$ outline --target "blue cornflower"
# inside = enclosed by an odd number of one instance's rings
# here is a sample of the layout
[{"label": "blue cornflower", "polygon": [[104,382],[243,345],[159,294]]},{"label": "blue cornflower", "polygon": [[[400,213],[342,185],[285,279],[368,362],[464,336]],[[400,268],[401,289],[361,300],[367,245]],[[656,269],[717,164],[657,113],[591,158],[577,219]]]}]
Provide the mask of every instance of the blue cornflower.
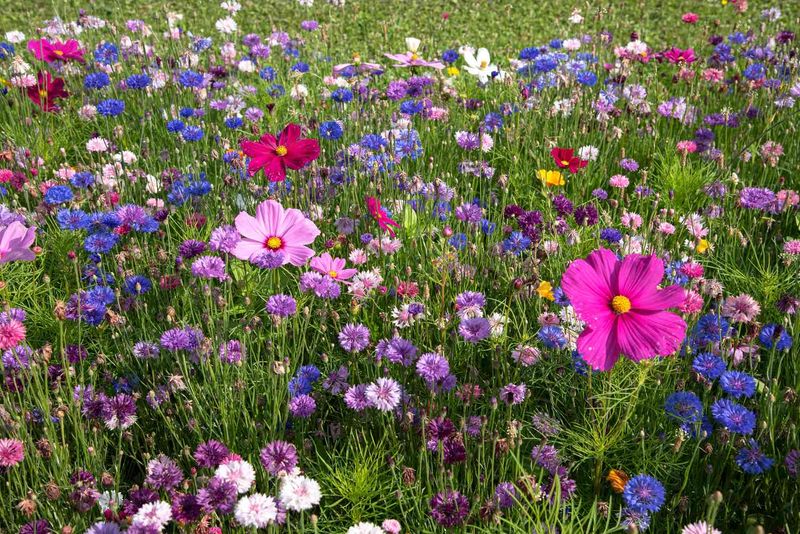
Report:
[{"label": "blue cornflower", "polygon": [[96,48],[93,54],[95,61],[104,65],[109,65],[117,62],[119,58],[119,51],[117,46],[112,43],[103,43]]},{"label": "blue cornflower", "polygon": [[167,131],[171,133],[176,133],[182,131],[185,127],[185,123],[179,119],[175,119],[169,121],[166,125]]},{"label": "blue cornflower", "polygon": [[423,110],[423,104],[421,101],[411,100],[404,100],[400,106],[400,112],[405,114],[412,115],[419,113]]},{"label": "blue cornflower", "polygon": [[134,74],[129,76],[126,80],[126,86],[130,89],[143,89],[147,87],[151,84],[151,80],[149,76],[144,73],[139,74]]},{"label": "blue cornflower", "polygon": [[501,114],[493,112],[490,112],[485,115],[483,122],[484,128],[488,131],[495,131],[500,130],[503,126],[504,122]]},{"label": "blue cornflower", "polygon": [[297,62],[291,66],[290,70],[295,72],[304,73],[309,72],[310,68],[308,64],[304,62]]},{"label": "blue cornflower", "polygon": [[573,368],[576,373],[582,376],[588,376],[590,368],[589,364],[585,360],[578,351],[572,351],[572,358]]},{"label": "blue cornflower", "polygon": [[60,227],[65,230],[69,230],[73,231],[82,230],[88,227],[90,220],[89,216],[81,210],[62,209],[57,213],[56,218]]},{"label": "blue cornflower", "polygon": [[296,376],[303,378],[311,383],[316,382],[320,378],[321,374],[319,370],[316,366],[312,365],[307,365],[297,369]]},{"label": "blue cornflower", "polygon": [[461,250],[465,248],[467,243],[467,238],[466,234],[462,233],[455,233],[448,241],[449,244],[458,250]]},{"label": "blue cornflower", "polygon": [[559,326],[552,325],[543,326],[538,332],[537,335],[540,340],[547,348],[554,349],[562,349],[566,347],[567,341],[565,334]]},{"label": "blue cornflower", "polygon": [[766,456],[761,450],[757,442],[751,439],[749,442],[749,447],[745,447],[739,450],[735,458],[737,464],[747,473],[753,475],[758,475],[768,470],[772,467],[774,460]]},{"label": "blue cornflower", "polygon": [[194,142],[198,141],[202,139],[204,135],[203,131],[200,127],[191,125],[193,126],[187,126],[181,133],[184,140],[188,142]]},{"label": "blue cornflower", "polygon": [[492,235],[496,228],[496,224],[484,218],[480,222],[480,226],[481,230],[484,235]]},{"label": "blue cornflower", "polygon": [[729,328],[729,323],[722,317],[712,314],[706,314],[699,319],[693,331],[692,340],[695,347],[702,347],[710,343],[717,344],[727,335]]},{"label": "blue cornflower", "polygon": [[204,82],[204,78],[203,74],[190,70],[185,70],[179,75],[178,79],[179,83],[185,87],[194,88],[198,88],[202,86]]},{"label": "blue cornflower", "polygon": [[125,109],[125,105],[124,101],[117,99],[107,99],[100,102],[97,106],[97,110],[100,115],[114,117],[120,115]]},{"label": "blue cornflower", "polygon": [[44,195],[44,200],[47,204],[54,205],[62,204],[71,201],[74,196],[70,187],[63,185],[54,185],[49,188]]},{"label": "blue cornflower", "polygon": [[749,80],[754,81],[760,80],[764,78],[766,74],[766,68],[763,64],[759,63],[753,63],[744,69],[743,76]]},{"label": "blue cornflower", "polygon": [[259,75],[263,80],[268,81],[274,81],[276,77],[276,72],[273,68],[269,66],[265,66],[259,71]]},{"label": "blue cornflower", "polygon": [[749,435],[753,433],[756,423],[756,415],[751,411],[736,402],[725,399],[720,399],[712,404],[711,409],[711,413],[716,422],[732,432],[745,435]]},{"label": "blue cornflower", "polygon": [[513,253],[515,255],[519,255],[531,245],[531,240],[522,233],[518,231],[514,231],[503,241],[502,246],[504,251]]},{"label": "blue cornflower", "polygon": [[208,49],[212,46],[213,42],[212,38],[204,37],[196,37],[193,42],[191,46],[192,46],[192,50],[196,53],[200,53]]},{"label": "blue cornflower", "polygon": [[116,244],[119,240],[119,236],[110,232],[97,232],[87,236],[84,242],[84,248],[89,252],[101,254],[109,252]]},{"label": "blue cornflower", "polygon": [[686,391],[674,392],[666,398],[665,405],[665,410],[668,415],[677,420],[683,423],[693,423],[701,420],[703,411],[703,405],[700,399],[695,393]]},{"label": "blue cornflower", "polygon": [[353,100],[353,93],[350,89],[346,88],[338,88],[331,93],[331,99],[339,103],[347,103]]},{"label": "blue cornflower", "polygon": [[377,151],[381,150],[381,148],[387,147],[389,143],[384,137],[378,134],[366,134],[360,141],[361,146],[370,150]]},{"label": "blue cornflower", "polygon": [[591,71],[584,70],[576,73],[576,81],[581,84],[591,87],[597,83],[597,75]]},{"label": "blue cornflower", "polygon": [[15,48],[12,44],[5,42],[0,42],[0,60],[5,59],[9,56],[15,55]]},{"label": "blue cornflower", "polygon": [[524,60],[531,60],[535,59],[542,53],[538,47],[528,47],[521,50],[519,54],[519,59]]},{"label": "blue cornflower", "polygon": [[108,75],[104,72],[94,72],[86,75],[84,79],[84,87],[88,90],[95,89],[95,90],[104,88],[110,84],[110,79]]},{"label": "blue cornflower", "polygon": [[552,55],[548,54],[546,55],[540,56],[535,59],[533,65],[535,71],[541,73],[546,73],[556,69],[558,65],[558,60]]},{"label": "blue cornflower", "polygon": [[240,128],[243,124],[243,119],[239,117],[233,116],[234,117],[229,117],[225,119],[224,124],[227,128],[232,129]]},{"label": "blue cornflower", "polygon": [[693,370],[708,380],[715,380],[721,376],[726,370],[726,363],[719,357],[710,353],[700,353],[694,358],[692,366]]},{"label": "blue cornflower", "polygon": [[321,138],[334,141],[340,139],[343,135],[343,130],[341,126],[338,121],[326,121],[321,124],[319,128],[319,134]]},{"label": "blue cornflower", "polygon": [[734,398],[739,398],[743,397],[748,398],[752,397],[755,393],[756,387],[756,383],[753,377],[746,373],[738,371],[725,371],[720,378],[720,385],[725,392],[727,394]]},{"label": "blue cornflower", "polygon": [[567,306],[571,304],[566,294],[561,286],[555,288],[553,293],[555,305],[563,306]]},{"label": "blue cornflower", "polygon": [[179,110],[179,114],[182,118],[187,119],[193,117],[195,113],[195,109],[188,107],[184,107]]},{"label": "blue cornflower", "polygon": [[70,182],[74,187],[81,188],[87,188],[95,183],[95,176],[90,172],[85,171],[76,173],[70,178]]},{"label": "blue cornflower", "polygon": [[418,132],[412,129],[401,131],[397,136],[394,143],[394,152],[396,156],[402,159],[407,157],[415,161],[423,152],[421,141]]},{"label": "blue cornflower", "polygon": [[443,61],[448,64],[451,64],[458,60],[459,56],[458,52],[453,49],[448,49],[443,52],[442,57]]},{"label": "blue cornflower", "polygon": [[651,476],[643,474],[639,474],[630,479],[624,487],[623,498],[627,506],[636,512],[643,513],[654,513],[659,511],[663,505],[665,500],[665,490],[662,484],[655,478]]},{"label": "blue cornflower", "polygon": [[293,398],[300,395],[307,395],[311,393],[313,389],[313,383],[306,378],[302,376],[296,376],[291,379],[288,385],[289,392],[291,397]]},{"label": "blue cornflower", "polygon": [[140,295],[149,291],[152,287],[152,282],[147,277],[140,275],[134,275],[126,278],[124,285],[124,288],[127,293],[133,295]]},{"label": "blue cornflower", "polygon": [[285,94],[285,89],[283,85],[279,84],[272,84],[267,92],[272,98],[279,98]]},{"label": "blue cornflower", "polygon": [[620,231],[613,228],[606,228],[600,231],[600,238],[605,241],[611,244],[617,243],[622,240],[622,234]]},{"label": "blue cornflower", "polygon": [[774,323],[770,323],[763,326],[759,334],[759,340],[765,348],[770,349],[775,348],[776,350],[783,351],[788,350],[792,345],[792,338],[783,327]]}]

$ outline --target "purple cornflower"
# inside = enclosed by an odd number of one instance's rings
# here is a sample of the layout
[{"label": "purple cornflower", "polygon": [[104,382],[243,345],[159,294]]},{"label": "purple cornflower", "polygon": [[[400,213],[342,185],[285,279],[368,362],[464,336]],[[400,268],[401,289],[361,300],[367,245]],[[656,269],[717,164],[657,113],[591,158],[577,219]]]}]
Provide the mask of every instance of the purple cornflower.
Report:
[{"label": "purple cornflower", "polygon": [[136,403],[134,397],[121,393],[107,399],[103,404],[101,417],[103,418],[106,427],[113,430],[118,428],[124,430],[131,426],[136,420]]},{"label": "purple cornflower", "polygon": [[213,230],[209,242],[209,247],[211,251],[225,253],[232,253],[241,238],[239,233],[233,225],[224,225]]},{"label": "purple cornflower", "polygon": [[631,172],[636,172],[639,168],[639,163],[632,159],[626,158],[619,162],[620,167],[626,171]]},{"label": "purple cornflower", "polygon": [[76,509],[82,513],[88,512],[95,504],[101,495],[95,486],[95,479],[93,475],[87,471],[79,470],[70,477],[70,482],[74,490],[70,493],[69,497]]},{"label": "purple cornflower", "polygon": [[770,211],[774,210],[776,202],[776,196],[774,192],[767,188],[763,188],[745,187],[740,193],[739,203],[742,207],[750,209],[755,209],[763,211]]},{"label": "purple cornflower", "polygon": [[348,323],[343,328],[339,334],[339,341],[342,348],[348,352],[355,353],[362,351],[370,344],[370,336],[369,329],[362,324],[356,324]]},{"label": "purple cornflower", "polygon": [[459,334],[467,341],[471,343],[476,343],[488,337],[491,330],[491,326],[488,320],[482,317],[471,318],[463,319],[460,323],[458,329]]},{"label": "purple cornflower", "polygon": [[470,508],[470,504],[468,499],[457,491],[448,490],[443,492],[437,493],[430,501],[431,515],[438,524],[446,528],[451,528],[463,524],[469,514]]},{"label": "purple cornflower", "polygon": [[252,256],[249,261],[256,266],[263,269],[277,269],[283,265],[284,255],[282,252],[276,252],[264,251],[262,253]]},{"label": "purple cornflower", "polygon": [[316,402],[312,396],[305,394],[294,396],[289,402],[289,410],[292,416],[302,418],[310,417],[316,409]]},{"label": "purple cornflower", "polygon": [[787,454],[785,458],[784,463],[789,474],[793,477],[797,478],[798,474],[800,471],[800,450],[794,449]]},{"label": "purple cornflower", "polygon": [[267,312],[278,317],[287,317],[296,314],[297,308],[297,303],[295,299],[288,295],[278,294],[272,296],[269,298],[265,307]]},{"label": "purple cornflower", "polygon": [[554,446],[547,444],[543,444],[534,447],[531,452],[531,459],[552,474],[556,472],[560,466],[560,460],[558,455],[558,451]]},{"label": "purple cornflower", "polygon": [[191,327],[186,327],[182,328],[175,328],[165,331],[162,335],[160,340],[162,347],[170,351],[187,350],[193,350],[198,347],[203,338],[203,334],[198,330]]},{"label": "purple cornflower", "polygon": [[213,477],[209,481],[206,487],[201,489],[197,495],[198,502],[203,508],[204,512],[209,513],[216,511],[222,514],[228,514],[232,512],[237,501],[237,495],[238,493],[236,485],[232,482]]},{"label": "purple cornflower", "polygon": [[417,354],[417,348],[409,341],[399,337],[396,337],[390,340],[382,340],[383,343],[380,349],[376,346],[376,356],[378,360],[384,358],[393,363],[399,363],[405,366],[411,365],[416,358]]},{"label": "purple cornflower", "polygon": [[357,384],[349,387],[345,393],[344,397],[345,403],[352,410],[359,412],[364,410],[370,406],[370,401],[366,394],[367,385],[363,384]]},{"label": "purple cornflower", "polygon": [[366,387],[365,395],[371,406],[376,408],[381,411],[391,411],[399,404],[401,395],[401,387],[396,381],[390,378],[378,378],[377,380]]},{"label": "purple cornflower", "polygon": [[444,378],[448,375],[450,370],[448,360],[443,356],[436,353],[426,353],[420,357],[416,364],[416,368],[417,374],[429,383],[433,383]]},{"label": "purple cornflower", "polygon": [[205,242],[194,240],[187,240],[180,244],[178,249],[179,255],[185,259],[190,259],[201,254],[206,251],[207,246]]},{"label": "purple cornflower", "polygon": [[193,456],[198,465],[202,468],[216,469],[231,453],[226,446],[220,442],[215,440],[211,440],[200,444],[196,449]]},{"label": "purple cornflower", "polygon": [[525,384],[508,384],[501,389],[499,395],[503,401],[510,405],[514,405],[522,403],[526,397],[527,388]]},{"label": "purple cornflower", "polygon": [[196,496],[191,494],[177,494],[172,503],[172,518],[179,523],[185,524],[193,522],[200,518],[202,512],[202,508],[198,501]]},{"label": "purple cornflower", "polygon": [[455,134],[456,141],[459,146],[460,147],[465,150],[474,150],[479,148],[481,144],[480,137],[479,135],[471,132],[464,131],[460,131]]},{"label": "purple cornflower", "polygon": [[177,487],[184,479],[183,473],[175,461],[165,455],[161,454],[156,458],[148,462],[145,483],[157,490],[170,490]]},{"label": "purple cornflower", "polygon": [[260,451],[260,461],[265,470],[273,476],[278,477],[293,471],[297,464],[298,459],[296,447],[292,444],[284,441],[276,440],[268,444]]},{"label": "purple cornflower", "polygon": [[219,358],[223,363],[234,364],[239,363],[244,357],[244,348],[239,340],[229,340],[229,341],[221,343],[219,349]]},{"label": "purple cornflower", "polygon": [[495,496],[497,503],[500,508],[512,508],[516,501],[516,489],[513,483],[507,482],[502,482],[496,486],[495,492]]},{"label": "purple cornflower", "polygon": [[191,269],[192,273],[195,277],[209,279],[217,279],[221,281],[227,280],[228,276],[225,269],[225,263],[221,258],[214,256],[207,255],[199,258],[193,262]]},{"label": "purple cornflower", "polygon": [[160,348],[157,344],[149,342],[142,341],[135,344],[133,348],[133,353],[135,357],[142,359],[149,359],[158,357],[160,352]]},{"label": "purple cornflower", "polygon": [[349,375],[349,371],[346,366],[340,366],[339,369],[329,374],[323,382],[323,388],[333,394],[337,395],[346,391],[349,386],[347,380]]},{"label": "purple cornflower", "polygon": [[456,208],[455,213],[456,218],[462,221],[473,224],[479,223],[482,217],[482,210],[480,206],[472,203],[467,203]]}]

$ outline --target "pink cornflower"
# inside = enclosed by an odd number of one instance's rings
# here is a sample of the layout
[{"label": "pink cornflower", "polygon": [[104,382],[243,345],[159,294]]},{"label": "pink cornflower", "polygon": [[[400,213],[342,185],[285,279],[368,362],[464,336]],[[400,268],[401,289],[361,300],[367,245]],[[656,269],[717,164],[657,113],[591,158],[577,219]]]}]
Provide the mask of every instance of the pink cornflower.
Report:
[{"label": "pink cornflower", "polygon": [[704,303],[702,296],[698,293],[692,290],[685,290],[685,298],[679,309],[682,313],[691,314],[699,313],[702,310]]},{"label": "pink cornflower", "polygon": [[697,149],[697,146],[695,142],[691,140],[682,140],[677,143],[676,146],[677,151],[681,154],[684,155],[691,153],[695,153]]},{"label": "pink cornflower", "polygon": [[382,411],[392,411],[400,402],[401,389],[398,383],[392,379],[388,378],[378,378],[377,380],[366,387],[365,395],[372,406]]},{"label": "pink cornflower", "polygon": [[746,323],[753,322],[761,311],[760,306],[757,301],[747,294],[742,294],[726,298],[723,304],[722,311],[722,315],[733,322]]},{"label": "pink cornflower", "polygon": [[272,200],[267,200],[257,205],[255,218],[243,211],[235,219],[236,228],[242,237],[233,251],[233,255],[242,260],[256,260],[264,254],[281,255],[281,264],[291,263],[296,266],[301,266],[316,253],[306,246],[314,241],[321,232],[314,223],[305,217],[301,211],[293,208],[284,209],[280,203]]},{"label": "pink cornflower", "polygon": [[609,185],[612,187],[623,189],[629,185],[629,179],[624,175],[613,175],[609,180]]},{"label": "pink cornflower", "polygon": [[621,216],[621,221],[622,225],[628,228],[637,229],[642,225],[643,221],[642,217],[638,214],[630,212],[626,212]]},{"label": "pink cornflower", "polygon": [[24,458],[24,451],[23,442],[17,439],[8,438],[4,439],[0,439],[0,466],[6,468],[15,466],[21,462]]},{"label": "pink cornflower", "polygon": [[601,248],[590,253],[588,258],[573,260],[562,278],[562,286],[578,317],[587,324],[577,341],[578,352],[594,369],[607,370],[612,368],[622,354],[634,361],[672,354],[678,349],[685,336],[686,324],[681,317],[665,310],[682,305],[684,298],[683,288],[673,285],[661,290],[657,288],[664,276],[664,263],[655,256],[628,255],[621,261],[609,250]]},{"label": "pink cornflower", "polygon": [[696,279],[702,277],[704,273],[704,269],[702,265],[696,262],[690,262],[692,261],[682,264],[679,271],[691,279]]},{"label": "pink cornflower", "polygon": [[764,163],[772,167],[777,165],[780,158],[784,153],[783,145],[770,141],[766,141],[760,148],[760,154]]},{"label": "pink cornflower", "polygon": [[321,255],[313,258],[310,263],[310,267],[321,274],[326,275],[337,281],[346,280],[354,276],[359,271],[356,269],[349,269],[345,268],[346,260],[339,258],[334,258],[326,252]]},{"label": "pink cornflower", "polygon": [[709,68],[704,70],[702,75],[704,80],[708,82],[714,83],[718,83],[723,81],[725,75],[723,71],[719,69],[713,68]]},{"label": "pink cornflower", "polygon": [[793,239],[785,242],[783,246],[783,252],[790,255],[800,255],[800,239]]},{"label": "pink cornflower", "polygon": [[26,328],[24,324],[17,319],[12,318],[8,318],[0,322],[0,350],[4,350],[11,349],[19,345],[26,337]]},{"label": "pink cornflower", "polygon": [[658,231],[663,234],[666,235],[670,235],[674,234],[675,230],[675,226],[670,223],[666,222],[661,222],[658,226]]},{"label": "pink cornflower", "polygon": [[32,40],[28,42],[28,49],[32,52],[36,59],[48,62],[73,60],[84,63],[83,55],[85,51],[81,49],[78,41],[71,39],[65,42],[56,41],[52,42],[44,39]]},{"label": "pink cornflower", "polygon": [[36,227],[28,228],[18,221],[15,221],[0,230],[0,264],[15,261],[30,261],[35,259],[35,253],[29,250],[35,238]]},{"label": "pink cornflower", "polygon": [[689,24],[693,24],[697,22],[699,18],[699,15],[693,12],[687,12],[682,15],[681,20],[685,23]]}]

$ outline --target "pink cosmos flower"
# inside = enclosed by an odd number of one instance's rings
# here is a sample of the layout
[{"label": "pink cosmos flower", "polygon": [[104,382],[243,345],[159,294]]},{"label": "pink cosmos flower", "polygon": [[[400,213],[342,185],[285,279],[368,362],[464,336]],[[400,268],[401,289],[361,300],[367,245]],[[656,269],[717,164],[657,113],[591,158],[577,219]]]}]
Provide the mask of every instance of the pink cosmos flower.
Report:
[{"label": "pink cosmos flower", "polygon": [[271,182],[285,181],[286,177],[286,169],[298,170],[319,157],[320,151],[319,142],[315,139],[301,139],[301,129],[299,125],[290,122],[277,137],[269,133],[263,134],[258,141],[242,140],[241,145],[242,151],[251,158],[248,167],[248,175],[253,176],[261,169]]},{"label": "pink cosmos flower", "polygon": [[444,69],[444,64],[440,62],[432,62],[422,59],[418,53],[420,42],[418,39],[412,38],[406,38],[406,45],[408,51],[402,54],[383,54],[387,57],[395,61],[395,67],[428,67],[438,69]]},{"label": "pink cosmos flower", "polygon": [[349,269],[345,268],[346,260],[339,258],[334,258],[326,252],[321,255],[313,258],[310,263],[310,267],[314,270],[324,275],[327,275],[337,281],[346,280],[354,276],[359,271],[356,269]]},{"label": "pink cosmos flower", "polygon": [[394,238],[395,233],[391,226],[397,227],[401,226],[390,217],[386,213],[383,209],[379,200],[374,197],[367,197],[366,200],[368,210],[370,214],[378,223],[380,228],[387,231]]},{"label": "pink cosmos flower", "polygon": [[354,67],[359,73],[368,74],[377,73],[383,71],[383,68],[380,64],[367,62],[362,62],[356,56],[353,63],[338,64],[333,67],[333,75],[338,76],[343,72],[350,67]]},{"label": "pink cosmos flower", "polygon": [[267,200],[257,205],[255,217],[243,211],[235,218],[235,225],[242,238],[233,251],[235,257],[245,260],[253,260],[265,253],[282,256],[282,264],[290,263],[296,266],[301,266],[316,253],[306,246],[314,241],[321,232],[314,223],[305,217],[301,211],[293,208],[284,209],[280,203],[272,200]]},{"label": "pink cosmos flower", "polygon": [[32,52],[36,59],[50,63],[56,61],[63,61],[74,60],[83,63],[85,62],[83,56],[85,52],[80,46],[78,41],[71,39],[65,42],[56,41],[52,42],[45,39],[31,40],[28,43],[28,49]]},{"label": "pink cosmos flower", "polygon": [[693,49],[689,48],[684,50],[674,47],[664,53],[664,57],[671,63],[677,64],[678,63],[684,63],[688,64],[696,61],[697,57]]},{"label": "pink cosmos flower", "polygon": [[0,264],[20,260],[27,261],[34,260],[36,256],[30,249],[35,237],[36,227],[28,228],[18,221],[14,221],[9,225],[4,228],[0,229]]},{"label": "pink cosmos flower", "polygon": [[655,256],[628,255],[620,262],[611,250],[601,248],[590,253],[588,258],[573,260],[562,278],[562,286],[576,313],[587,324],[577,341],[578,352],[596,370],[610,370],[622,354],[634,361],[672,354],[678,349],[685,336],[686,324],[682,318],[665,310],[682,305],[684,298],[684,289],[675,284],[659,291],[658,286],[664,276],[664,263]]}]

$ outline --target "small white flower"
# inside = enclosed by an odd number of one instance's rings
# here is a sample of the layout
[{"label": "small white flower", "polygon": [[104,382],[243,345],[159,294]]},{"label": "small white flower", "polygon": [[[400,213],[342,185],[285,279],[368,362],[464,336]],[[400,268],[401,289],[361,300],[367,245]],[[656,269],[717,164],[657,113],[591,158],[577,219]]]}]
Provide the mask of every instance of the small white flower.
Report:
[{"label": "small white flower", "polygon": [[321,493],[319,485],[315,480],[306,477],[302,475],[284,477],[282,481],[280,492],[280,499],[286,509],[294,511],[303,511],[309,509],[318,504],[321,498]]},{"label": "small white flower", "polygon": [[172,519],[171,505],[163,501],[157,501],[142,505],[132,519],[132,525],[149,526],[155,526],[161,531],[165,525]]},{"label": "small white flower", "polygon": [[582,147],[578,149],[578,155],[582,160],[591,161],[595,161],[599,155],[599,148],[589,145]]},{"label": "small white flower", "polygon": [[238,493],[244,493],[248,491],[255,481],[255,471],[251,464],[242,460],[230,461],[220,465],[215,472],[215,476],[219,479],[231,482],[236,486]]},{"label": "small white flower", "polygon": [[385,534],[383,529],[372,523],[368,522],[361,522],[349,528],[346,534]]},{"label": "small white flower", "polygon": [[22,43],[25,39],[25,34],[20,31],[10,31],[5,33],[5,40],[12,44],[17,44]]},{"label": "small white flower", "polygon": [[275,500],[270,496],[257,493],[249,496],[242,497],[237,504],[234,513],[236,519],[242,526],[256,528],[265,528],[270,524],[276,521],[278,512]]},{"label": "small white flower", "polygon": [[309,93],[308,89],[305,85],[301,84],[296,84],[298,85],[293,86],[290,92],[291,97],[296,100],[301,100],[307,97]]},{"label": "small white flower", "polygon": [[463,55],[466,65],[464,68],[465,71],[477,77],[481,83],[487,83],[490,79],[493,73],[498,71],[497,65],[491,63],[491,56],[486,48],[478,49],[477,54],[473,54],[472,50],[464,48]]},{"label": "small white flower", "polygon": [[236,21],[231,17],[227,17],[222,19],[217,20],[215,24],[215,28],[221,33],[226,34],[231,34],[235,32],[238,28]]}]

